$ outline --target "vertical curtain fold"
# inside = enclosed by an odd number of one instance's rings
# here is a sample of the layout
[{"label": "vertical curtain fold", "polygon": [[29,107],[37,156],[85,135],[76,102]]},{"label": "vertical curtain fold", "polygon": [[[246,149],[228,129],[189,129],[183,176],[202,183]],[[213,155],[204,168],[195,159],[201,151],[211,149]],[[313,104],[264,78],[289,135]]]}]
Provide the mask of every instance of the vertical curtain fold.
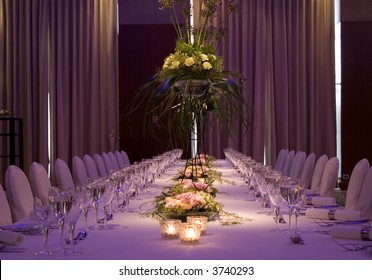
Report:
[{"label": "vertical curtain fold", "polygon": [[[72,156],[118,149],[118,76],[117,61],[118,56],[117,35],[117,0],[67,0],[63,1],[45,0],[0,0],[0,108],[6,108],[24,119],[25,171],[27,172],[32,161],[40,162],[46,167],[60,157],[70,163]],[[51,136],[52,155],[48,156],[48,92],[51,99]],[[7,166],[0,166],[2,173]]]},{"label": "vertical curtain fold", "polygon": [[[241,132],[239,125],[233,135],[233,139],[214,128],[210,138],[219,139],[219,143],[225,143],[229,146],[250,155],[257,160],[264,161],[264,156],[267,163],[275,164],[277,153],[283,148],[313,152],[319,155],[326,153],[330,156],[334,156],[336,152],[336,131],[334,73],[334,0],[302,0],[298,1],[286,0],[240,0],[241,12],[231,17],[227,27],[227,35],[223,39],[219,52],[224,57],[224,68],[242,73],[244,94],[252,108],[247,115],[251,121],[246,134]],[[222,146],[217,147],[209,140],[209,148],[216,157],[223,156]],[[223,0],[223,7],[228,6],[229,0]]]}]

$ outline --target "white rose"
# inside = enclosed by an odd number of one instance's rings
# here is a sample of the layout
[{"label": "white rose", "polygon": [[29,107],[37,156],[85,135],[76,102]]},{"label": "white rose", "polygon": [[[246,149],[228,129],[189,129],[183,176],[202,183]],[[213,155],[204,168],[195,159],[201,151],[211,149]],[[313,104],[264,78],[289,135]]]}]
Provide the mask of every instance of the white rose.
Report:
[{"label": "white rose", "polygon": [[187,66],[191,66],[195,64],[195,61],[193,57],[187,57],[185,60],[184,64]]},{"label": "white rose", "polygon": [[177,69],[179,66],[180,62],[178,61],[173,61],[170,67],[170,69]]},{"label": "white rose", "polygon": [[204,62],[203,64],[203,68],[207,70],[211,69],[212,67],[212,65],[208,62]]},{"label": "white rose", "polygon": [[200,57],[202,61],[208,61],[209,59],[207,55],[202,53],[201,55],[200,53]]}]

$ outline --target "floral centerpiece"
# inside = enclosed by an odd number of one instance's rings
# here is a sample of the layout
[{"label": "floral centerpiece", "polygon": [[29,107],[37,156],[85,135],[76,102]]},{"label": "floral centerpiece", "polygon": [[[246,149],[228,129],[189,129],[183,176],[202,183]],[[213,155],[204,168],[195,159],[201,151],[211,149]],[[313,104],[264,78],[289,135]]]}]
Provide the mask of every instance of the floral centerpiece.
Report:
[{"label": "floral centerpiece", "polygon": [[[226,129],[229,133],[233,127],[236,119],[239,119],[243,126],[247,126],[248,122],[245,113],[247,103],[241,92],[240,82],[241,74],[224,69],[222,57],[218,56],[216,51],[219,41],[224,34],[224,23],[229,15],[238,11],[238,5],[233,1],[229,1],[227,12],[224,19],[216,26],[219,5],[221,5],[221,0],[194,0],[192,6],[189,0],[159,0],[162,10],[169,12],[178,37],[174,51],[165,58],[162,66],[148,82],[143,85],[129,106],[128,115],[138,108],[142,102],[146,102],[145,120],[152,124],[147,126],[152,134],[156,137],[158,129],[164,129],[177,138],[190,137],[190,133],[199,134],[196,154],[203,152],[203,140],[208,125],[213,121],[219,124],[221,128]],[[182,10],[183,22],[178,17],[178,10]],[[209,112],[214,112],[212,120],[207,117]],[[194,17],[195,23],[190,21]]]}]

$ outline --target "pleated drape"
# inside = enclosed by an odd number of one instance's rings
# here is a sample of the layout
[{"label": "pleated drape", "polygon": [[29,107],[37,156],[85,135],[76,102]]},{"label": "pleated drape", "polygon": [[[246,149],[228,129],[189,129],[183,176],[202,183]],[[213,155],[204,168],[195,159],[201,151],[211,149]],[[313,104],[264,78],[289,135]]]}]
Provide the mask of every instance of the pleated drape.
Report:
[{"label": "pleated drape", "polygon": [[[218,50],[224,58],[225,69],[240,72],[243,76],[242,87],[244,94],[250,105],[247,109],[247,115],[251,122],[246,132],[238,123],[231,136],[214,127],[208,138],[208,150],[217,158],[223,157],[223,147],[231,147],[249,155],[258,160],[273,164],[280,149],[284,148],[314,152],[318,155],[327,154],[334,157],[336,150],[336,129],[334,73],[334,0],[240,0],[240,13],[230,15],[227,23],[227,32]],[[228,0],[224,0],[220,10],[220,19],[226,12]]]},{"label": "pleated drape", "polygon": [[[0,108],[5,108],[15,113],[16,116],[24,119],[25,167],[27,173],[31,162],[36,161],[47,167],[49,163],[53,164],[57,157],[71,163],[72,156],[118,149],[118,85],[117,0],[111,0],[31,0],[0,0]],[[48,156],[48,94],[50,98],[51,134],[51,154]],[[7,166],[0,166],[2,171]]]}]

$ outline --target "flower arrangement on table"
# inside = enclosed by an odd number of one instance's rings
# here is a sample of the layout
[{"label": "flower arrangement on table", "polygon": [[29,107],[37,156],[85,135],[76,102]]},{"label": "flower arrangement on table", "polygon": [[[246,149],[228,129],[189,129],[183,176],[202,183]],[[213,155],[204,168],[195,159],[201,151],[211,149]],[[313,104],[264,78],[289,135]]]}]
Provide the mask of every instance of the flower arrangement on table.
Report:
[{"label": "flower arrangement on table", "polygon": [[7,117],[10,118],[8,117],[13,117],[14,115],[13,113],[5,109],[0,109],[0,117],[5,117],[3,118]]},{"label": "flower arrangement on table", "polygon": [[197,154],[194,159],[188,160],[183,170],[179,170],[179,174],[177,174],[172,180],[189,180],[203,182],[211,185],[214,181],[222,182],[222,176],[221,172],[219,172],[212,168],[212,163],[215,159],[213,157],[203,154]]},{"label": "flower arrangement on table", "polygon": [[[177,138],[186,136],[190,138],[190,132],[200,134],[202,139],[205,134],[208,121],[207,114],[213,112],[215,122],[222,128],[230,132],[238,118],[245,128],[248,124],[246,116],[247,103],[241,92],[240,82],[241,74],[223,69],[223,58],[216,54],[216,49],[219,41],[225,32],[224,24],[229,15],[238,11],[238,5],[233,1],[229,2],[225,19],[216,27],[216,18],[221,0],[195,0],[192,6],[189,0],[159,0],[162,10],[169,11],[174,26],[178,37],[174,52],[168,55],[165,59],[162,67],[156,71],[155,75],[139,89],[138,93],[130,103],[126,111],[128,116],[144,102],[146,103],[145,122],[153,125],[147,125],[150,133],[156,137],[158,129],[164,129]],[[182,11],[183,21],[178,18],[178,10]],[[202,152],[201,144],[198,144],[197,153]],[[191,22],[191,15],[196,20],[195,24]],[[195,123],[199,124],[197,129]]]}]

